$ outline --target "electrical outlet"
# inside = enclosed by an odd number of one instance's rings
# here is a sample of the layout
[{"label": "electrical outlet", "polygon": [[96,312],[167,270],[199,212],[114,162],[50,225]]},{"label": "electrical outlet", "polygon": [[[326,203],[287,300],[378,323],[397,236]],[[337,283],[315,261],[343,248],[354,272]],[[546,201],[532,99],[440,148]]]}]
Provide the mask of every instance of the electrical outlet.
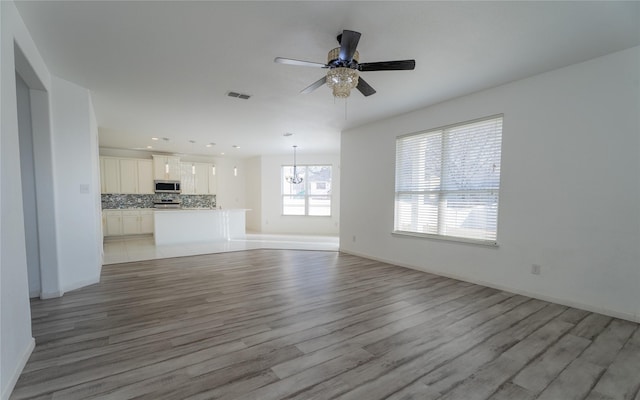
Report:
[{"label": "electrical outlet", "polygon": [[531,274],[538,275],[542,274],[541,273],[541,266],[537,264],[532,264],[531,269]]}]

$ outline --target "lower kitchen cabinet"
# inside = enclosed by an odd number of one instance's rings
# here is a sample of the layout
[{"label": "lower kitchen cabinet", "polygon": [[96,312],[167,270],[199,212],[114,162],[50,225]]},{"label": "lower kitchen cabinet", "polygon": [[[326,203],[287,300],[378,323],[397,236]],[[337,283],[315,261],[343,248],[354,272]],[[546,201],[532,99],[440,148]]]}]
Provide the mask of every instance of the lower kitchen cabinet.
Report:
[{"label": "lower kitchen cabinet", "polygon": [[104,236],[134,235],[139,234],[146,234],[153,233],[154,229],[154,220],[153,215],[154,211],[151,209],[125,209],[123,210],[103,210],[103,232]]},{"label": "lower kitchen cabinet", "polygon": [[111,236],[122,235],[122,212],[119,210],[103,210],[103,236]]},{"label": "lower kitchen cabinet", "polygon": [[152,210],[144,209],[140,211],[140,233],[143,234],[154,233],[154,211]]}]

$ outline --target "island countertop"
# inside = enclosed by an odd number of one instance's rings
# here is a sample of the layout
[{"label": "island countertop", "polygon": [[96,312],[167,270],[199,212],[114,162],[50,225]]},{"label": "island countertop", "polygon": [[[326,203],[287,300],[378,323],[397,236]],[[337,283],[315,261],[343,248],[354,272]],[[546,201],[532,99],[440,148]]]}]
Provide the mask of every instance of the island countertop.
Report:
[{"label": "island countertop", "polygon": [[157,209],[154,213],[154,237],[156,245],[166,245],[217,241],[244,238],[246,234],[245,225],[245,214],[248,209],[218,209],[196,208],[186,209]]}]

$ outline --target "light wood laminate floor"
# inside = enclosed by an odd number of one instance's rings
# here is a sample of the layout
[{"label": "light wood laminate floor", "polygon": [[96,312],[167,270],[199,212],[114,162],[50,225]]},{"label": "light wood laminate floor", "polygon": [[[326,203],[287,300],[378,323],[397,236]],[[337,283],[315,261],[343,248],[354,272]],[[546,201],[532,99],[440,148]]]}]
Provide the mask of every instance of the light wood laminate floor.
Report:
[{"label": "light wood laminate floor", "polygon": [[33,329],[37,345],[10,399],[306,399],[543,399],[560,400],[583,399],[640,399],[640,331],[637,324],[530,298],[336,252],[275,250],[242,251],[104,266],[100,284],[65,294],[64,298],[32,301]]},{"label": "light wood laminate floor", "polygon": [[104,253],[103,264],[114,264],[128,262],[206,254],[246,250],[263,249],[314,250],[333,251],[339,251],[339,236],[305,235],[269,234],[257,233],[247,233],[246,237],[229,240],[183,244],[157,246],[152,235],[139,235],[123,237],[118,236],[105,238],[103,249]]}]

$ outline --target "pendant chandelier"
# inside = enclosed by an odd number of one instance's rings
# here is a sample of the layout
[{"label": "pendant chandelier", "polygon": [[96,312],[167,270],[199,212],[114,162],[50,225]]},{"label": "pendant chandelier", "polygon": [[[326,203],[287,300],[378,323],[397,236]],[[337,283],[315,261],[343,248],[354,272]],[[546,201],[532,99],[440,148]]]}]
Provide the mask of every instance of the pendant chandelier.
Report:
[{"label": "pendant chandelier", "polygon": [[302,177],[298,175],[297,171],[296,158],[296,153],[297,145],[293,145],[294,153],[293,174],[293,176],[287,176],[286,179],[287,182],[293,184],[299,184],[303,182],[303,178]]}]

